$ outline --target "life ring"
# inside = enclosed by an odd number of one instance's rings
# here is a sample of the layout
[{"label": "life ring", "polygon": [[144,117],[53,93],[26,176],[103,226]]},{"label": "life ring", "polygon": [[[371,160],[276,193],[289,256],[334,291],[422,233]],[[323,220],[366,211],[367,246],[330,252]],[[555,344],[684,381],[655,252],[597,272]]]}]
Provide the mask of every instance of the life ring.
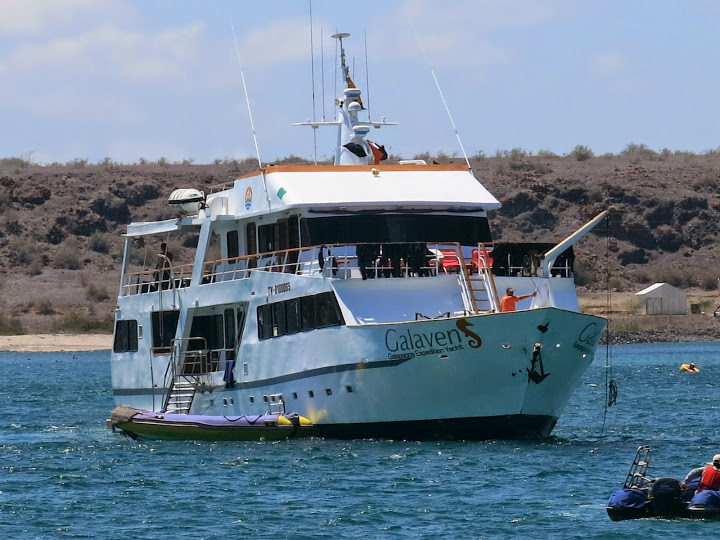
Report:
[{"label": "life ring", "polygon": [[682,371],[695,373],[700,371],[695,365],[694,363],[684,363],[686,364],[681,364],[680,369]]}]

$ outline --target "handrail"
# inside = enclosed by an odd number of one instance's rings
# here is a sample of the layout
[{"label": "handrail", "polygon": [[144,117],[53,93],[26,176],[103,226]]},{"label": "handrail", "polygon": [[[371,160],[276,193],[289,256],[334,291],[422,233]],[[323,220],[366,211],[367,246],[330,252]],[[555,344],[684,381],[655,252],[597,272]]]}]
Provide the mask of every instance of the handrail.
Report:
[{"label": "handrail", "polygon": [[462,283],[463,289],[469,300],[470,306],[472,309],[473,313],[478,313],[478,308],[467,268],[467,267],[460,243],[455,243],[458,259],[460,263],[460,271],[463,277]]},{"label": "handrail", "polygon": [[499,298],[492,268],[485,243],[478,243],[479,254],[482,258],[484,263],[483,270],[484,274],[490,282],[490,292],[489,297],[491,305],[494,311],[499,311],[498,298]]},{"label": "handrail", "polygon": [[[200,282],[193,285],[202,285],[250,278],[253,272],[275,272],[293,275],[312,275],[341,278],[424,277],[437,276],[443,272],[440,250],[444,248],[451,249],[460,262],[457,272],[462,274],[463,287],[469,289],[467,307],[475,312],[478,308],[478,300],[473,298],[470,274],[474,272],[473,261],[462,253],[470,246],[461,246],[459,242],[360,242],[305,246],[204,261]],[[159,270],[145,269],[123,275],[120,291],[121,297],[171,289],[175,292],[192,284],[193,264],[171,265],[172,276],[163,280]],[[497,303],[498,294],[488,254],[495,243],[478,243],[478,250],[484,264],[484,270],[478,268],[478,272],[488,284],[489,295]],[[369,254],[359,255],[359,246],[373,246]],[[425,248],[421,256],[410,247],[414,244],[421,245]],[[566,278],[571,276],[570,268],[565,268]],[[436,256],[432,259],[430,252],[435,252]],[[381,257],[378,250],[382,245],[382,253]],[[392,249],[392,245],[404,248]]]}]

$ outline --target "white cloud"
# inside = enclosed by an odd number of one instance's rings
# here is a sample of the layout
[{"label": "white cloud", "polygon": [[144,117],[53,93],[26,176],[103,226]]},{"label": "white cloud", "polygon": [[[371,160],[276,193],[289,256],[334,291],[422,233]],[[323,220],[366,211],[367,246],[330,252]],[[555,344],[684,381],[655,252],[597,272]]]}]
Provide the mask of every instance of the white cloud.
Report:
[{"label": "white cloud", "polygon": [[100,26],[85,33],[50,40],[19,44],[4,60],[0,60],[0,74],[7,76],[35,73],[47,70],[65,72],[69,77],[74,70],[78,76],[130,78],[141,81],[157,81],[180,73],[194,57],[202,27],[198,23],[181,28],[172,29],[155,35],[147,35],[132,31],[126,31],[114,26]]},{"label": "white cloud", "polygon": [[608,50],[596,55],[591,61],[591,68],[594,74],[600,77],[614,76],[626,72],[629,64],[627,56],[619,50]]},{"label": "white cloud", "polygon": [[73,23],[79,15],[88,14],[108,14],[119,11],[119,7],[114,0],[3,0],[1,9],[2,13],[0,20],[0,36],[17,36],[38,34]]},{"label": "white cloud", "polygon": [[[571,0],[558,0],[551,2],[532,0],[457,0],[445,2],[439,10],[436,0],[408,0],[392,15],[385,14],[371,26],[372,42],[393,53],[393,57],[409,59],[424,57],[422,62],[454,68],[462,67],[484,70],[492,66],[516,62],[517,54],[512,43],[504,45],[494,39],[497,31],[517,29],[544,25],[557,19],[566,19],[580,8]],[[393,20],[392,25],[379,23],[386,20]]]},{"label": "white cloud", "polygon": [[294,18],[275,22],[252,31],[243,36],[237,35],[239,60],[242,66],[259,65],[272,69],[274,65],[292,64],[302,61],[309,61],[310,48],[309,41],[309,24],[307,19]]},{"label": "white cloud", "polygon": [[637,70],[632,69],[632,63],[629,57],[620,50],[613,49],[607,50],[593,57],[590,62],[590,69],[593,74],[607,85],[608,90],[618,96],[629,97],[638,96],[648,91],[650,85],[637,76]]},{"label": "white cloud", "polygon": [[438,30],[449,35],[448,32],[479,32],[512,28],[519,28],[542,25],[555,19],[568,17],[579,9],[577,3],[570,0],[541,1],[535,0],[456,0],[445,2],[440,10],[436,0],[408,0],[399,10],[399,20],[408,21],[422,31],[433,31]]}]

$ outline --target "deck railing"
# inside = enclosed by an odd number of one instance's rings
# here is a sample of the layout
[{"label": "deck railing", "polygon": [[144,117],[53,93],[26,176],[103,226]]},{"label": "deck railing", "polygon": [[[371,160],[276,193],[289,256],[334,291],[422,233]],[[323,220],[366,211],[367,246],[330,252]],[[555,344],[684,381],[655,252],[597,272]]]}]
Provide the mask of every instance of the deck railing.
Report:
[{"label": "deck railing", "polygon": [[[326,276],[347,279],[377,279],[395,277],[430,277],[451,274],[461,274],[467,277],[477,273],[492,274],[483,270],[485,265],[492,267],[492,254],[493,244],[479,244],[477,248],[464,248],[457,243],[390,243],[376,244],[363,243],[314,246],[281,250],[203,262],[201,285],[246,279],[254,272],[272,272],[302,275],[322,274]],[[122,279],[121,297],[186,287],[191,284],[193,264],[183,264],[157,270],[144,270],[125,273]],[[532,275],[532,269],[512,264],[508,255],[508,274],[517,276]],[[561,267],[553,267],[552,274],[570,278],[573,273],[568,263]]]}]

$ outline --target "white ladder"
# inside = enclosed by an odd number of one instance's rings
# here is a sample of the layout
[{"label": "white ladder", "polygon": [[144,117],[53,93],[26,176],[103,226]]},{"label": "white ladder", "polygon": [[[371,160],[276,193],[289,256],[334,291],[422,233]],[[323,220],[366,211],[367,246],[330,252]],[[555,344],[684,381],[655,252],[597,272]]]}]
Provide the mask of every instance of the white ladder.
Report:
[{"label": "white ladder", "polygon": [[188,415],[190,410],[198,384],[197,382],[186,377],[179,376],[175,378],[171,389],[167,397],[164,409],[166,413]]}]

